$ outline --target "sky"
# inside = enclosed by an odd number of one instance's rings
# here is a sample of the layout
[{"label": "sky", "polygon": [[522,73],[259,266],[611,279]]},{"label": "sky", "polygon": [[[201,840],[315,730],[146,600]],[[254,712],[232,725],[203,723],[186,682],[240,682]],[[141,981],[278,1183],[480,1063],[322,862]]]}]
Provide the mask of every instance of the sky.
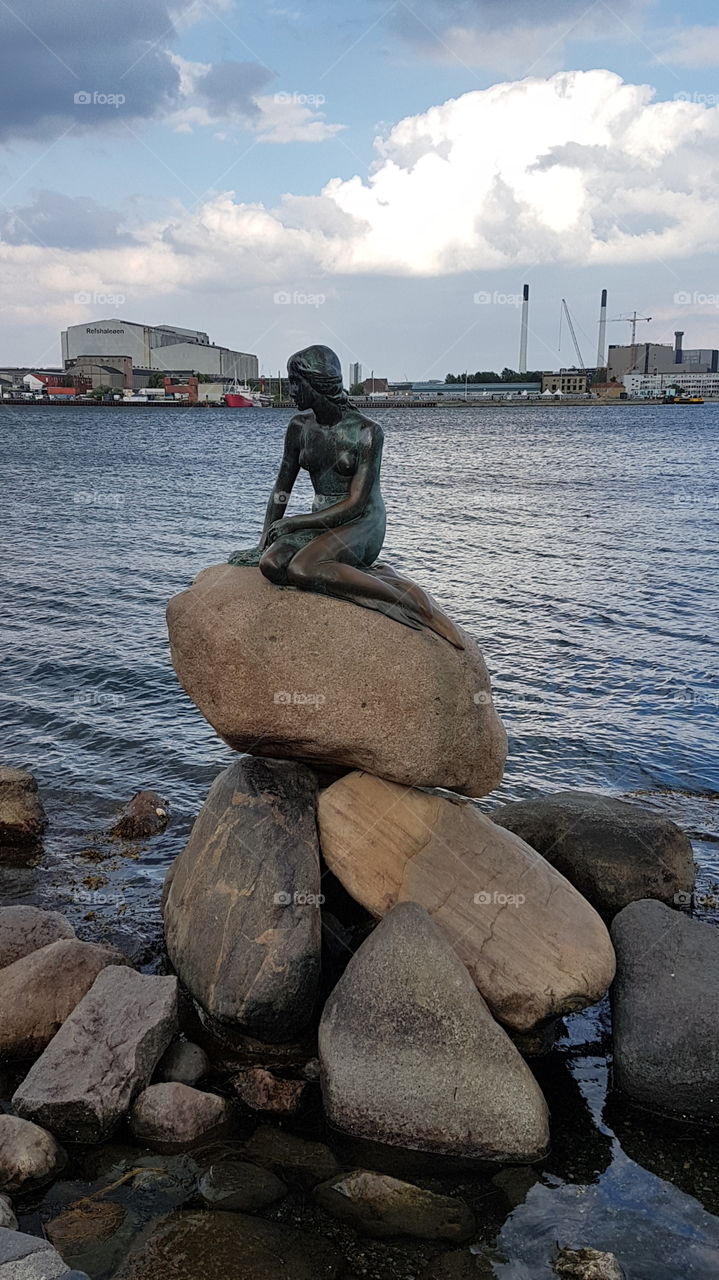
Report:
[{"label": "sky", "polygon": [[552,0],[254,0],[62,0],[0,0],[0,365],[59,365],[61,328],[111,318],[205,329],[214,342],[258,354],[262,372],[276,374],[293,350],[320,341],[379,377],[443,380],[446,373],[517,366],[521,285],[530,284],[529,367],[551,369],[577,362],[560,310],[563,296],[572,312],[584,364],[596,363],[600,289],[609,289],[609,342],[629,341],[628,314],[637,309],[639,339],[672,343],[675,328],[685,330],[684,346],[719,347],[719,10],[715,0]]}]

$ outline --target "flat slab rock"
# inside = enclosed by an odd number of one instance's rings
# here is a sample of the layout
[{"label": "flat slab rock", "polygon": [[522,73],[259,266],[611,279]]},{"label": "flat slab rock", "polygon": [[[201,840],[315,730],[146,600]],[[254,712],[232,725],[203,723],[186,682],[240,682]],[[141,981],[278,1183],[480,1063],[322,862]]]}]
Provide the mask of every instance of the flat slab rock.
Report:
[{"label": "flat slab rock", "polygon": [[315,810],[317,780],[310,769],[291,761],[263,760],[245,756],[218,776],[194,825],[187,845],[169,871],[163,912],[167,952],[182,983],[211,1019],[268,1042],[288,1042],[305,1029],[314,1011],[319,987],[321,936],[320,903],[320,865]]},{"label": "flat slab rock", "polygon": [[237,751],[365,770],[406,785],[443,786],[470,795],[484,795],[500,783],[507,749],[506,734],[494,708],[487,669],[477,645],[467,634],[463,651],[428,631],[410,629],[375,611],[315,593],[277,587],[255,569],[224,564],[203,571],[188,590],[170,600],[167,615],[173,663],[182,686],[221,737]]},{"label": "flat slab rock", "polygon": [[612,991],[614,1043],[614,1082],[633,1101],[649,1109],[681,1115],[698,1120],[719,1120],[719,933],[713,925],[698,922],[656,901],[647,900],[629,905],[613,920],[612,933],[618,961],[617,976]]},{"label": "flat slab rock", "polygon": [[536,1080],[503,1029],[496,1023],[455,951],[423,908],[405,901],[394,908],[356,952],[325,1006],[318,1034],[325,1108],[330,1123],[345,1133],[395,1146],[487,1162],[522,1163],[542,1158],[549,1139],[547,1107]]},{"label": "flat slab rock", "polygon": [[58,912],[48,911],[29,905],[0,907],[0,969],[5,968],[34,951],[57,941],[75,938],[75,931],[71,924]]},{"label": "flat slab rock", "polygon": [[514,834],[496,825],[471,803],[415,789],[405,789],[364,773],[351,773],[321,792],[318,809],[321,849],[328,866],[352,896],[376,916],[383,917],[397,902],[414,901],[426,908],[455,949],[497,1019],[517,1032],[527,1032],[547,1019],[575,1011],[596,1002],[608,988],[614,975],[615,959],[608,931],[598,914],[559,872]]},{"label": "flat slab rock", "polygon": [[604,915],[611,917],[632,901],[653,897],[672,906],[677,895],[690,895],[694,887],[695,871],[691,842],[682,830],[665,815],[609,796],[577,790],[560,792],[537,799],[507,804],[492,812],[492,821],[516,834],[545,857]]},{"label": "flat slab rock", "polygon": [[53,1280],[57,1277],[65,1277],[71,1274],[70,1268],[47,1240],[20,1232],[0,1227],[0,1280]]},{"label": "flat slab rock", "polygon": [[103,970],[19,1087],[12,1100],[16,1113],[43,1126],[62,1139],[75,1142],[99,1142],[108,1137],[129,1108],[136,1094],[146,1087],[161,1056],[177,1033],[177,978],[142,975],[126,967],[112,966]]},{"label": "flat slab rock", "polygon": [[288,1280],[335,1280],[343,1274],[344,1258],[332,1244],[319,1237],[311,1237],[281,1225],[239,1213],[198,1211],[175,1213],[148,1232],[144,1241],[117,1274],[116,1280],[209,1280]]}]

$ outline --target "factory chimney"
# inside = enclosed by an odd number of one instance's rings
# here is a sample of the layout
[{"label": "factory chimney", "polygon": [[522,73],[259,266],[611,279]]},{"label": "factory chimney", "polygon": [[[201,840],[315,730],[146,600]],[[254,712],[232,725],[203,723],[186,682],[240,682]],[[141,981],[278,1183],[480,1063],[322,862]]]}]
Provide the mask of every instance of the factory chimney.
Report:
[{"label": "factory chimney", "polygon": [[528,319],[529,299],[529,287],[526,283],[523,287],[523,297],[521,319],[519,362],[518,371],[523,374],[527,372]]},{"label": "factory chimney", "polygon": [[674,362],[677,366],[683,364],[683,343],[684,331],[675,331]]},{"label": "factory chimney", "polygon": [[599,330],[597,356],[597,368],[600,369],[606,366],[605,352],[606,346],[607,304],[607,289],[602,289],[601,298],[599,324]]}]

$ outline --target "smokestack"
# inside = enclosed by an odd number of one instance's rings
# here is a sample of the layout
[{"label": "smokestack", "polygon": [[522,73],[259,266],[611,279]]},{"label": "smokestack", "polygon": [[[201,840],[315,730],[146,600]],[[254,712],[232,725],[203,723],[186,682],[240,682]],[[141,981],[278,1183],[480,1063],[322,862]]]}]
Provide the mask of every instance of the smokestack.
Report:
[{"label": "smokestack", "polygon": [[683,364],[683,343],[684,331],[675,331],[674,362],[677,366]]},{"label": "smokestack", "polygon": [[602,289],[601,298],[599,324],[599,330],[597,356],[597,368],[604,368],[606,364],[605,354],[606,342],[607,308],[607,289]]},{"label": "smokestack", "polygon": [[527,373],[527,359],[528,325],[529,293],[529,287],[526,283],[523,287],[523,301],[522,305],[519,365],[518,371],[521,373]]}]

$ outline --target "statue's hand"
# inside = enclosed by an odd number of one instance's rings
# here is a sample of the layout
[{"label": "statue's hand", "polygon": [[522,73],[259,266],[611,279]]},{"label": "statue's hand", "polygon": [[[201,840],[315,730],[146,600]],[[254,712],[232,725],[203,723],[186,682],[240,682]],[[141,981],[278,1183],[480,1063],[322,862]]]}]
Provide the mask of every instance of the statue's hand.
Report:
[{"label": "statue's hand", "polygon": [[282,536],[296,531],[297,527],[292,517],[284,517],[272,523],[267,531],[265,539],[266,545],[270,545],[278,538]]}]

